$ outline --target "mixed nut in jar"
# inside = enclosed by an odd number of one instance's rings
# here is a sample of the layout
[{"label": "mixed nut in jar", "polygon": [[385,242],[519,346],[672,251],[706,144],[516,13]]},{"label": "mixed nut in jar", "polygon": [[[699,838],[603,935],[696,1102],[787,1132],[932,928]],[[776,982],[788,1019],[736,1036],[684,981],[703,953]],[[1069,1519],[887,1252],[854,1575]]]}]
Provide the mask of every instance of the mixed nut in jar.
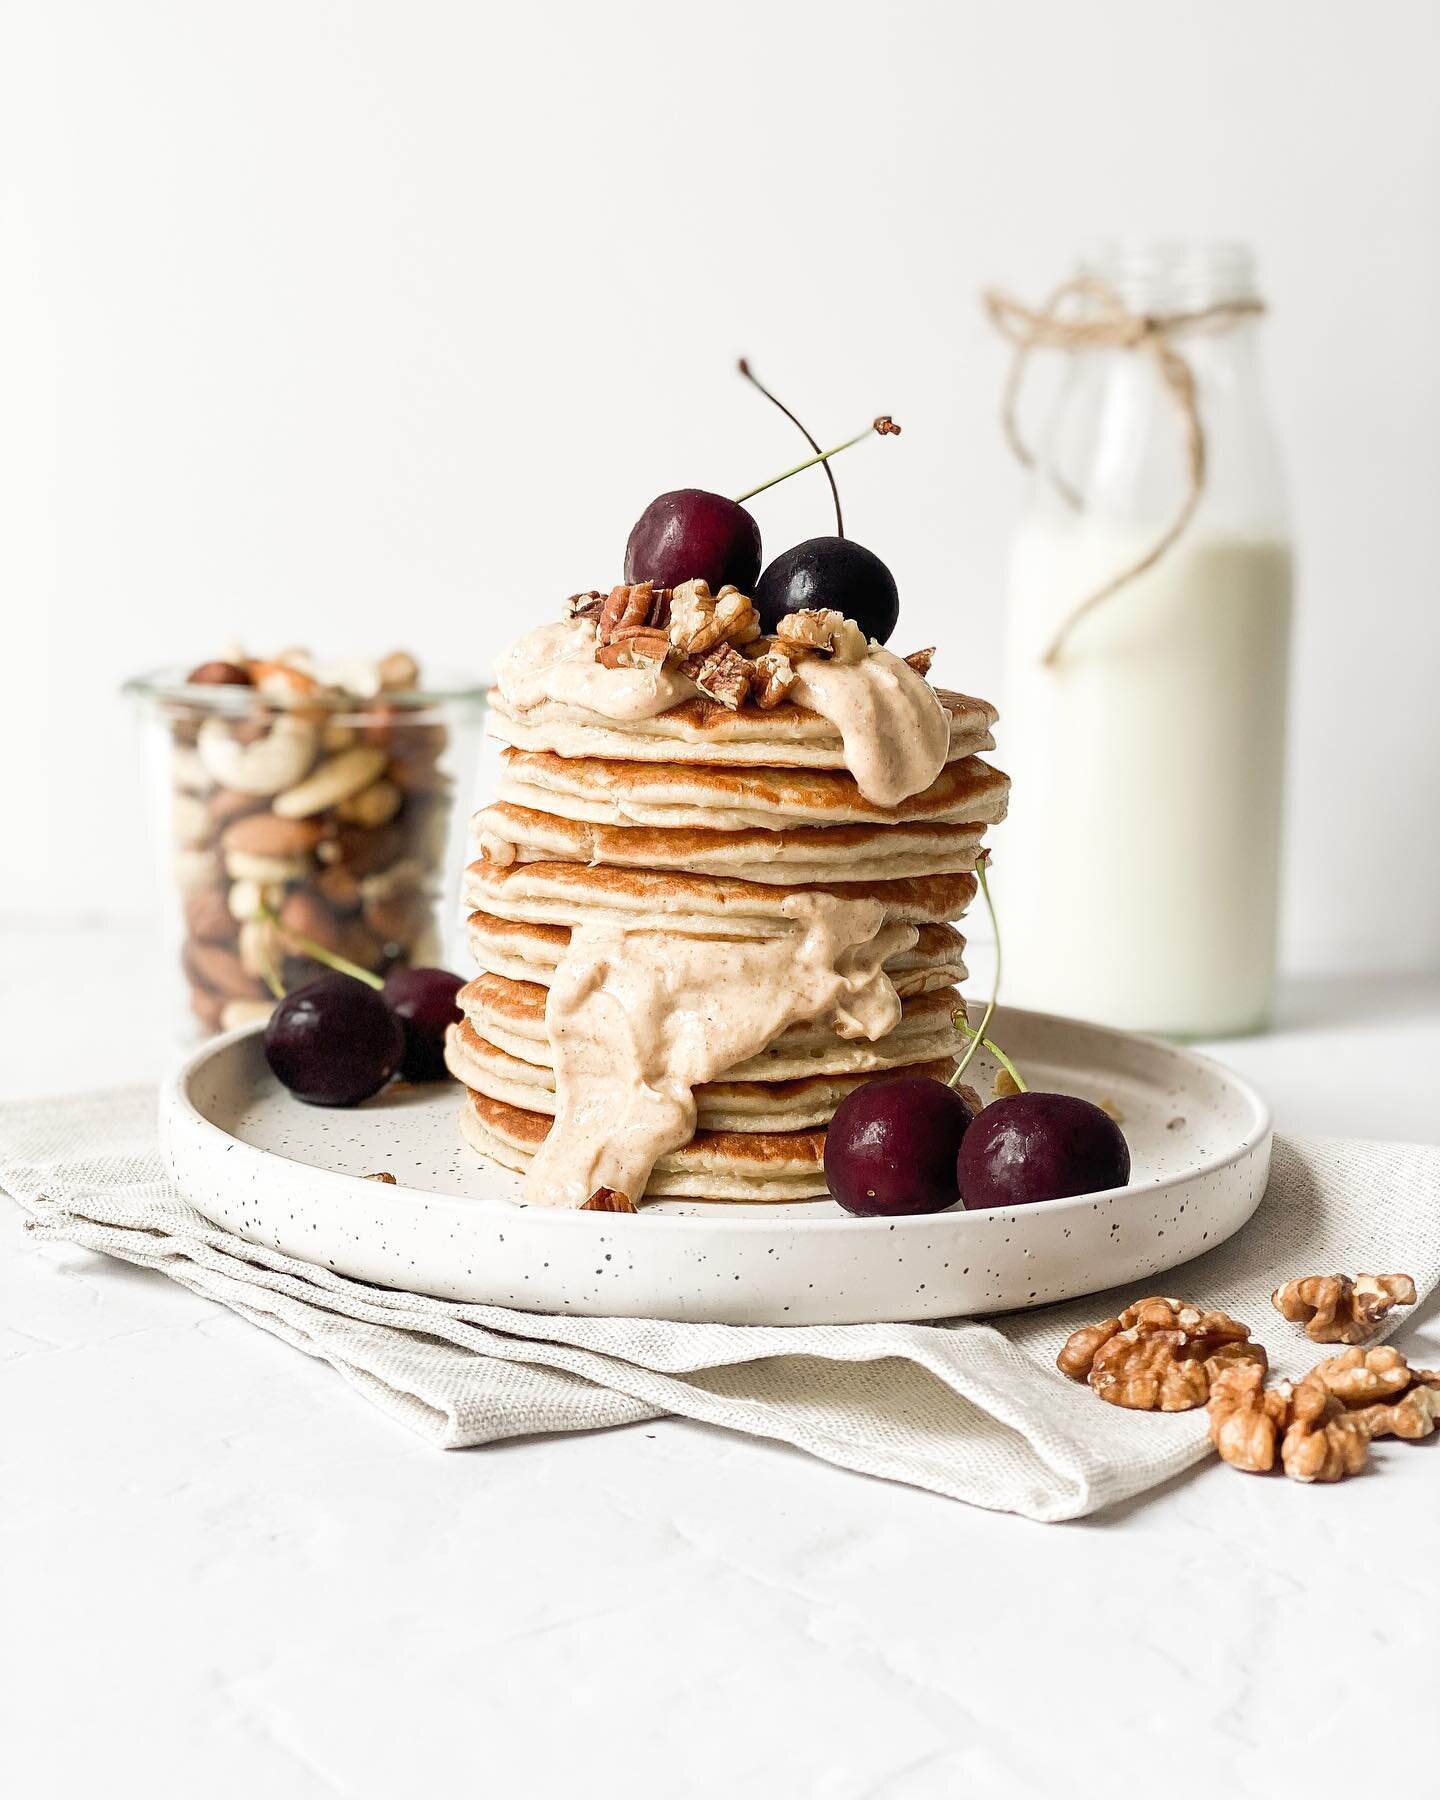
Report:
[{"label": "mixed nut in jar", "polygon": [[374,661],[320,666],[308,652],[292,648],[267,659],[232,650],[183,677],[162,674],[132,680],[126,690],[145,705],[164,864],[162,872],[178,964],[191,1014],[206,1031],[226,1030],[267,1016],[279,997],[322,971],[316,951],[374,974],[441,961],[458,922],[452,839],[474,775],[484,698],[479,685],[427,691],[414,658],[398,651]]}]

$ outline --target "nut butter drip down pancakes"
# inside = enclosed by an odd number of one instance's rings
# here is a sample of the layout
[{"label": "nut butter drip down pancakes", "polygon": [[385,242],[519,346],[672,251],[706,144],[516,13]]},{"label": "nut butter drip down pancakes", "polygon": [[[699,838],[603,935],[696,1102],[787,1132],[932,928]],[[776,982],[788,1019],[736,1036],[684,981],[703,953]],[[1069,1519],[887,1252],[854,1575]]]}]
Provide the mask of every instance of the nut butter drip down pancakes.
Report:
[{"label": "nut butter drip down pancakes", "polygon": [[991,747],[992,707],[930,686],[918,667],[868,641],[836,613],[799,614],[787,637],[764,638],[745,597],[691,582],[667,603],[686,635],[667,641],[666,598],[637,589],[525,635],[500,662],[489,728],[505,745],[501,801],[475,816],[478,859],[467,872],[471,941],[483,974],[460,994],[463,1022],[451,1029],[447,1063],[467,1088],[461,1131],[482,1158],[522,1172],[527,1203],[579,1209],[602,1187],[639,1201],[665,1195],[751,1203],[823,1196],[824,1123],[852,1087],[895,1071],[944,1075],[961,1045],[950,1018],[960,1003],[963,940],[953,926],[969,905],[984,830],[1003,816],[1008,782],[975,753]]},{"label": "nut butter drip down pancakes", "polygon": [[832,1023],[840,1037],[876,1040],[900,1022],[901,1002],[882,966],[886,955],[914,944],[915,927],[886,923],[882,902],[845,901],[821,894],[796,894],[781,901],[780,911],[801,929],[766,939],[732,940],[594,926],[577,928],[550,988],[546,1022],[554,1062],[557,1101],[554,1126],[527,1173],[526,1194],[531,1203],[578,1207],[601,1185],[631,1195],[642,1195],[657,1159],[692,1140],[698,1114],[693,1089],[760,1052],[792,1023],[816,1020]]}]

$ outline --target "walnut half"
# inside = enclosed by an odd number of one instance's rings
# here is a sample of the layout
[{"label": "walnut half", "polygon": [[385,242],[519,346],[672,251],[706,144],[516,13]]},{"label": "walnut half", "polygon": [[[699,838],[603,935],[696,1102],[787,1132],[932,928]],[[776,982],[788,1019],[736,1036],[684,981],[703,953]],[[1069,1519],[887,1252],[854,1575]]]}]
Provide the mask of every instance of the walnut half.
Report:
[{"label": "walnut half", "polygon": [[1213,1382],[1224,1369],[1243,1363],[1255,1364],[1263,1373],[1267,1361],[1263,1346],[1249,1342],[1249,1328],[1219,1312],[1208,1312],[1182,1300],[1156,1296],[1136,1302],[1117,1317],[1073,1333],[1057,1356],[1057,1367],[1072,1379],[1085,1381],[1102,1400],[1134,1410],[1185,1411],[1206,1404]]},{"label": "walnut half", "polygon": [[1408,1274],[1337,1276],[1309,1276],[1288,1281],[1272,1293],[1272,1304],[1288,1321],[1303,1325],[1307,1336],[1318,1343],[1360,1344],[1373,1336],[1382,1318],[1397,1305],[1414,1305],[1417,1296],[1413,1278]]},{"label": "walnut half", "polygon": [[698,656],[722,644],[740,645],[752,642],[761,635],[759,621],[752,601],[732,585],[723,586],[713,598],[705,580],[696,579],[679,585],[672,591],[667,628],[670,641],[683,657]]}]

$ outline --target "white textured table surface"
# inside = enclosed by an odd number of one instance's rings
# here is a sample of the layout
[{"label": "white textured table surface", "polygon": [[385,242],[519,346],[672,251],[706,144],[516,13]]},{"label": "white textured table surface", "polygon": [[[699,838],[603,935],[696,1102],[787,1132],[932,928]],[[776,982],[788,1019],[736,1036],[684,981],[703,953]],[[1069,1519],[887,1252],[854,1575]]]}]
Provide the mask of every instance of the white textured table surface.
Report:
[{"label": "white textured table surface", "polygon": [[[1046,1528],[841,1472],[787,1451],[678,1422],[445,1455],[422,1448],[318,1365],[163,1279],[25,1238],[15,1207],[0,1203],[0,1486],[5,1564],[0,1590],[0,1738],[9,1791],[39,1800],[92,1796],[377,1800],[445,1793],[846,1800],[1043,1800],[1213,1779],[1231,1794],[1306,1792],[1363,1769],[1395,1791],[1428,1791],[1440,1591],[1440,1448],[1393,1446],[1366,1478],[1321,1491],[1206,1466],[1146,1500],[1091,1522]],[[1292,985],[1277,1033],[1220,1050],[1271,1097],[1282,1128],[1429,1139],[1437,1134],[1440,979]],[[7,1096],[151,1077],[164,1067],[166,1022],[146,1012],[152,951],[138,933],[10,932],[0,955],[0,1092]],[[1440,1313],[1432,1303],[1400,1340],[1440,1361]],[[1383,1715],[1345,1698],[1363,1691],[1384,1697]]]}]

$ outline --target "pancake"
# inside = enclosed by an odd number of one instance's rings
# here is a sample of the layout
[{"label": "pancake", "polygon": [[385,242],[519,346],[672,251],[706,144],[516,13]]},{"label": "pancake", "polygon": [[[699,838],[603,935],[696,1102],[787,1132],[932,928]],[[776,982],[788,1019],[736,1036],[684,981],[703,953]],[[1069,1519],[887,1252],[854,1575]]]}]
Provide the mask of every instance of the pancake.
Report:
[{"label": "pancake", "polygon": [[[823,1168],[824,1131],[810,1130],[789,1132],[747,1132],[699,1131],[688,1145],[659,1157],[645,1190],[646,1197],[676,1196],[726,1201],[770,1203],[826,1197],[827,1191]],[[461,1132],[475,1152],[508,1170],[523,1171],[548,1134],[552,1121],[547,1114],[517,1107],[468,1091],[460,1112]]]},{"label": "pancake", "polygon": [[[570,927],[506,919],[478,910],[468,918],[468,943],[474,959],[483,971],[548,985],[570,938]],[[886,959],[884,966],[901,998],[961,983],[968,973],[963,958],[965,939],[951,925],[919,925],[917,944]]]},{"label": "pancake", "polygon": [[[546,701],[519,712],[495,688],[489,694],[488,733],[504,743],[526,750],[551,752],[568,759],[615,758],[631,761],[838,769],[846,767],[842,741],[837,728],[821,715],[792,703],[767,711],[748,701],[734,712],[703,696],[687,699],[652,718],[617,723],[577,707]],[[992,728],[999,715],[987,702],[938,688],[935,692],[950,721],[948,761],[993,748]]]},{"label": "pancake", "polygon": [[752,828],[730,831],[595,824],[501,802],[476,813],[472,824],[481,855],[496,863],[568,861],[609,867],[723,876],[740,874],[769,886],[908,878],[973,871],[985,825],[984,821],[958,824],[919,821],[878,824]]},{"label": "pancake", "polygon": [[[695,1088],[700,1128],[730,1131],[789,1131],[826,1126],[840,1103],[855,1088],[888,1076],[889,1069],[852,1074],[812,1075],[777,1081],[716,1081]],[[551,1115],[555,1108],[555,1079],[551,1068],[513,1057],[481,1035],[467,1019],[448,1029],[445,1060],[450,1073],[470,1089],[510,1105]],[[946,1080],[955,1067],[951,1058],[904,1066],[904,1074]]]},{"label": "pancake", "polygon": [[[957,990],[946,988],[903,1001],[900,1023],[876,1041],[842,1039],[830,1025],[815,1021],[799,1022],[776,1036],[764,1050],[723,1072],[730,1081],[781,1081],[816,1075],[856,1074],[941,1060],[959,1054],[964,1041],[951,1022],[962,1003]],[[546,988],[488,973],[467,984],[456,997],[461,1013],[480,1037],[512,1057],[548,1069],[553,1068],[553,1054],[546,1027]]]},{"label": "pancake", "polygon": [[462,896],[468,906],[498,917],[544,925],[598,923],[682,929],[694,935],[761,937],[796,928],[779,907],[787,893],[817,891],[843,899],[881,901],[888,920],[920,925],[949,922],[963,916],[977,888],[974,876],[965,872],[888,880],[847,880],[783,886],[727,877],[596,866],[562,861],[525,862],[502,866],[482,857],[467,868]]},{"label": "pancake", "polygon": [[866,800],[849,772],[839,770],[726,767],[676,763],[639,763],[607,757],[570,758],[509,748],[503,751],[497,791],[500,801],[569,819],[613,826],[685,827],[727,832],[811,825],[998,822],[1004,816],[1009,778],[974,755],[949,763],[929,788],[890,807]]}]

